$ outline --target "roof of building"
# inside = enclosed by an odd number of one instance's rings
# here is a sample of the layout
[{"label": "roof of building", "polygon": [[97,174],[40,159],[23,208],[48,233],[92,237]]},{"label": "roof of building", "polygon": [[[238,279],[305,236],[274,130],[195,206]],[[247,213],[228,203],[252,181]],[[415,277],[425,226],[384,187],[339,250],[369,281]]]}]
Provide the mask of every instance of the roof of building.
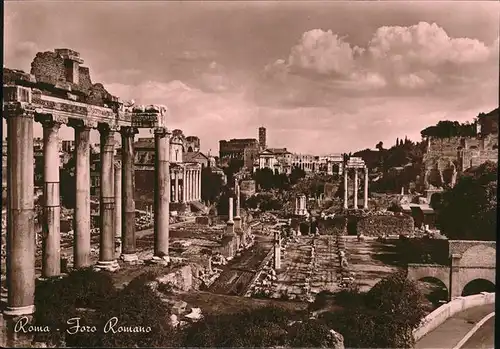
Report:
[{"label": "roof of building", "polygon": [[207,160],[210,158],[206,155],[200,152],[186,152],[184,153],[183,154],[183,162],[196,162],[195,159],[203,158]]}]

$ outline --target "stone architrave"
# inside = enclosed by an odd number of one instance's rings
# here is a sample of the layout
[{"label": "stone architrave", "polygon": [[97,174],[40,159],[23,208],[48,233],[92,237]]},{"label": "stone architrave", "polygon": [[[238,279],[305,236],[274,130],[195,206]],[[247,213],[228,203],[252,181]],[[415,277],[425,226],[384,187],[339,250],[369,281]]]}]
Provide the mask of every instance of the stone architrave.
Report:
[{"label": "stone architrave", "polygon": [[118,263],[115,257],[115,231],[114,227],[115,213],[115,203],[114,182],[115,178],[114,174],[115,170],[114,163],[115,130],[109,127],[101,127],[100,130],[101,181],[100,179],[100,243],[99,260],[95,268],[100,270],[115,271],[119,269]]},{"label": "stone architrave", "polygon": [[75,132],[75,157],[76,163],[75,167],[76,187],[76,194],[74,220],[74,269],[84,268],[90,266],[91,236],[90,232],[91,224],[90,219],[91,215],[90,200],[90,127],[83,125],[78,126],[74,126]]},{"label": "stone architrave", "polygon": [[134,262],[138,260],[136,252],[135,221],[135,200],[134,196],[135,192],[135,175],[134,160],[135,156],[133,147],[135,134],[138,134],[138,129],[131,127],[122,127],[121,131],[122,143],[122,223],[121,228],[122,250],[121,259],[126,262]]},{"label": "stone architrave", "polygon": [[155,163],[155,189],[154,230],[154,255],[153,259],[158,261],[169,262],[169,222],[170,216],[169,212],[170,190],[170,172],[169,163],[170,141],[170,134],[166,128],[157,128],[155,131],[155,148],[156,152]]},{"label": "stone architrave", "polygon": [[42,228],[43,239],[42,248],[42,278],[58,276],[61,273],[60,232],[60,195],[59,170],[60,165],[59,148],[59,137],[58,135],[61,124],[53,119],[51,116],[46,119],[42,120],[43,132],[43,143],[44,169],[43,173],[44,183],[44,220]]},{"label": "stone architrave", "polygon": [[[35,309],[34,305],[35,283],[35,265],[34,192],[34,165],[33,134],[34,114],[32,110],[26,108],[20,103],[7,104],[4,100],[3,116],[7,119],[8,140],[7,163],[8,217],[7,222],[7,281],[8,295],[7,306],[3,313],[7,317],[13,317],[33,314]],[[22,89],[25,91],[31,95],[31,89]]]}]

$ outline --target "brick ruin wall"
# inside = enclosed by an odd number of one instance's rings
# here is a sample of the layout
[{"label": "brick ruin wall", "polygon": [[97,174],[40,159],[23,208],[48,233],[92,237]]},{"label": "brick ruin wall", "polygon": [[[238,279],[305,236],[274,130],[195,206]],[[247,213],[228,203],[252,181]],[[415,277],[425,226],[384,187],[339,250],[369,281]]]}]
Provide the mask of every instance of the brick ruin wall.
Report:
[{"label": "brick ruin wall", "polygon": [[358,220],[356,228],[358,234],[361,234],[365,236],[372,236],[377,237],[385,234],[396,235],[404,235],[413,234],[414,230],[414,218],[408,215],[393,216],[381,215],[373,215],[375,216],[362,217]]},{"label": "brick ruin wall", "polygon": [[453,164],[459,172],[464,171],[471,167],[475,167],[480,165],[487,161],[498,162],[498,134],[490,134],[481,138],[475,137],[454,137],[442,139],[435,139],[431,138],[430,143],[429,150],[425,153],[423,158],[422,179],[425,177],[425,173],[429,173],[436,170],[445,171],[443,170],[451,169]]},{"label": "brick ruin wall", "polygon": [[115,99],[100,83],[92,84],[89,68],[85,67],[79,66],[78,71],[79,77],[78,84],[67,81],[66,74],[65,60],[58,54],[54,52],[38,52],[31,64],[31,69],[30,73],[35,77],[35,82],[29,74],[21,71],[4,68],[4,84],[13,83],[17,80],[23,80],[45,84],[54,86],[60,84],[64,85],[66,89],[76,93],[79,92],[81,99],[78,101],[100,106],[105,106],[107,101],[111,101]]}]

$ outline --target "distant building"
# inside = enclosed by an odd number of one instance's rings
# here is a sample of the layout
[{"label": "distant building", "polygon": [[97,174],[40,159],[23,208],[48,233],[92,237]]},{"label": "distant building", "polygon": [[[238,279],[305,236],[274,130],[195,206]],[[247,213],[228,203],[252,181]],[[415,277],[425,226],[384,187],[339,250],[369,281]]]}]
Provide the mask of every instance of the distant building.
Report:
[{"label": "distant building", "polygon": [[260,127],[259,130],[259,143],[260,151],[262,151],[266,149],[267,148],[266,137],[266,128],[264,127]]},{"label": "distant building", "polygon": [[271,170],[276,173],[283,173],[287,174],[291,173],[292,166],[291,161],[292,153],[288,152],[286,148],[269,148],[259,153],[257,161],[254,164],[254,170],[267,168]]},{"label": "distant building", "polygon": [[255,139],[232,139],[228,141],[224,140],[219,140],[219,160],[222,165],[228,165],[230,160],[234,159],[243,161],[243,166],[249,169],[253,168],[254,161],[258,158],[259,148],[259,142]]},{"label": "distant building", "polygon": [[430,137],[426,139],[427,144],[423,159],[421,182],[422,189],[426,190],[434,188],[449,186],[453,187],[456,184],[457,174],[461,173],[469,168],[478,166],[487,161],[498,162],[498,128],[499,110],[497,109],[487,114],[480,114],[476,123],[477,132],[476,136],[470,137],[461,136],[444,138]]}]

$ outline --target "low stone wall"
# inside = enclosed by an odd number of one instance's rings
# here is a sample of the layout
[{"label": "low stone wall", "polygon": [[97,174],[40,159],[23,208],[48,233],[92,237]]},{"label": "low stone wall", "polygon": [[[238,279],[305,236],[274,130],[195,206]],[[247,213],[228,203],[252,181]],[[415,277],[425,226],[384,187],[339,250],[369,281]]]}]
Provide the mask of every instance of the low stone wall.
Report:
[{"label": "low stone wall", "polygon": [[437,328],[449,318],[462,311],[475,307],[495,303],[495,293],[482,292],[481,294],[464,297],[458,297],[448,303],[441,306],[428,315],[423,319],[420,327],[412,332],[416,342],[431,331]]},{"label": "low stone wall", "polygon": [[374,216],[361,217],[357,224],[357,233],[366,236],[382,236],[385,234],[389,233],[393,235],[404,235],[413,234],[414,230],[414,221],[412,217],[408,215],[372,215]]}]

